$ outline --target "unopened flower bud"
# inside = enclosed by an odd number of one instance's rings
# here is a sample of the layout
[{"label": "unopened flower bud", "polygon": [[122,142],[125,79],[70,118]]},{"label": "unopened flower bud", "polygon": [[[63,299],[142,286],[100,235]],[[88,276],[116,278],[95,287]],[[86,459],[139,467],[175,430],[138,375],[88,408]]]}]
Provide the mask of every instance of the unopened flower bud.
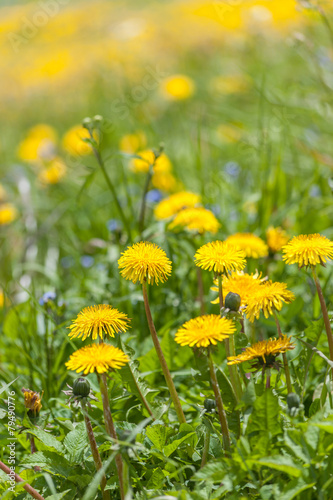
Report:
[{"label": "unopened flower bud", "polygon": [[80,377],[74,381],[72,390],[74,396],[78,396],[85,397],[89,396],[90,392],[90,384],[89,382],[86,378]]},{"label": "unopened flower bud", "polygon": [[206,411],[210,413],[216,410],[216,404],[215,400],[206,398],[204,401],[204,407]]},{"label": "unopened flower bud", "polygon": [[241,302],[241,298],[239,294],[231,292],[230,292],[226,295],[225,300],[225,308],[230,310],[231,311],[235,311],[236,313],[239,309]]}]

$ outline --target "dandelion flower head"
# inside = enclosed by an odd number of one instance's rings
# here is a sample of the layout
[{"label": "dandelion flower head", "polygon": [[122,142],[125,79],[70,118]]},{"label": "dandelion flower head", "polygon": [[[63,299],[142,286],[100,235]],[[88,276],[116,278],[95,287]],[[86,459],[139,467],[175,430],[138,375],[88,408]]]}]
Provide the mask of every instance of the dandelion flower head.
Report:
[{"label": "dandelion flower head", "polygon": [[266,237],[268,246],[271,251],[271,252],[276,253],[280,251],[284,245],[286,245],[290,239],[285,230],[280,227],[274,227],[270,226],[267,230],[266,233]]},{"label": "dandelion flower head", "polygon": [[172,165],[168,157],[165,153],[161,153],[156,159],[155,153],[151,150],[142,150],[135,154],[141,158],[133,158],[130,164],[131,170],[137,173],[148,173],[150,167],[154,164],[153,170],[154,174],[169,173],[172,171]]},{"label": "dandelion flower head", "polygon": [[172,222],[169,224],[168,229],[173,231],[185,229],[189,231],[194,231],[202,234],[206,232],[209,232],[213,234],[216,234],[220,226],[220,224],[213,213],[209,210],[202,207],[193,207],[189,208],[186,208],[178,212]]},{"label": "dandelion flower head", "polygon": [[14,221],[17,217],[18,213],[15,207],[10,203],[2,203],[4,204],[0,204],[0,226],[9,224]]},{"label": "dandelion flower head", "polygon": [[293,237],[283,248],[283,260],[288,264],[292,264],[297,263],[299,267],[308,266],[314,266],[317,264],[325,265],[328,259],[333,259],[333,242],[324,236],[317,234],[312,234],[308,235],[301,235]]},{"label": "dandelion flower head", "polygon": [[195,85],[192,79],[187,76],[179,74],[180,75],[173,75],[163,80],[161,85],[162,91],[166,99],[171,100],[184,100],[190,98],[193,94],[195,90]]},{"label": "dandelion flower head", "polygon": [[200,201],[200,196],[191,192],[182,191],[177,193],[176,193],[161,201],[156,207],[154,213],[156,219],[161,220],[166,219],[175,215],[179,212],[185,208],[195,207]]},{"label": "dandelion flower head", "polygon": [[213,271],[219,274],[227,273],[233,271],[241,271],[246,266],[245,253],[229,243],[220,241],[214,241],[206,244],[199,248],[196,253],[194,259],[197,266],[205,270]]},{"label": "dandelion flower head", "polygon": [[154,243],[148,242],[139,242],[129,247],[122,253],[118,263],[121,276],[128,280],[130,280],[134,283],[138,282],[142,283],[146,281],[150,284],[152,284],[166,281],[171,273],[172,265],[164,250]]},{"label": "dandelion flower head", "polygon": [[291,341],[291,337],[286,337],[288,336],[284,335],[278,339],[272,338],[268,340],[261,341],[245,349],[242,353],[237,356],[228,357],[228,365],[241,364],[239,363],[255,360],[257,360],[259,365],[265,366],[271,366],[274,362],[276,356],[287,351],[295,348],[295,345]]},{"label": "dandelion flower head", "polygon": [[251,233],[237,233],[227,237],[226,241],[240,249],[244,251],[247,257],[251,258],[255,258],[266,257],[268,254],[268,247],[264,241],[257,236]]},{"label": "dandelion flower head", "polygon": [[232,320],[226,318],[222,318],[218,315],[204,315],[190,320],[183,324],[183,326],[176,332],[175,341],[182,346],[199,347],[207,347],[211,344],[215,346],[219,340],[220,342],[236,332],[236,328]]},{"label": "dandelion flower head", "polygon": [[[223,276],[222,287],[223,285],[223,293],[225,297],[229,292],[238,294],[241,298],[241,306],[247,305],[249,299],[257,290],[266,279],[261,277],[262,275],[257,272],[256,273],[248,274],[241,271],[236,271],[227,276]],[[210,289],[213,291],[218,292],[218,281],[214,280],[215,286]],[[219,304],[219,296],[211,303],[215,304]]]},{"label": "dandelion flower head", "polygon": [[261,310],[266,318],[273,314],[274,310],[279,311],[282,309],[283,303],[290,304],[295,298],[294,294],[291,291],[287,290],[287,284],[278,282],[267,281],[260,286],[248,299],[247,306],[245,310],[245,314],[252,323],[255,318],[259,320]]},{"label": "dandelion flower head", "polygon": [[120,349],[105,343],[100,343],[98,344],[93,344],[84,347],[74,352],[70,357],[69,361],[65,363],[68,370],[76,371],[77,373],[81,372],[85,375],[89,373],[97,372],[98,374],[104,373],[112,369],[118,369],[125,365],[129,360],[128,356]]},{"label": "dandelion flower head", "polygon": [[98,305],[86,307],[80,312],[75,320],[73,320],[72,325],[68,327],[71,331],[69,334],[70,338],[82,337],[83,342],[88,337],[92,336],[93,341],[99,337],[103,340],[103,334],[107,334],[114,338],[114,333],[123,332],[127,330],[129,322],[128,316],[109,305],[103,304],[102,305]]}]

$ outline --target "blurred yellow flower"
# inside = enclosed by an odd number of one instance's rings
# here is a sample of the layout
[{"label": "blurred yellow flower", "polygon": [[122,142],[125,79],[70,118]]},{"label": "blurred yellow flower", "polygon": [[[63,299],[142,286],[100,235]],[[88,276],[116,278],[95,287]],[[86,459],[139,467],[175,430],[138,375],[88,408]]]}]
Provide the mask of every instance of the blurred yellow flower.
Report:
[{"label": "blurred yellow flower", "polygon": [[182,191],[177,193],[176,193],[161,201],[155,208],[154,213],[156,219],[161,220],[171,217],[176,214],[180,211],[185,208],[194,207],[200,202],[200,196],[191,192]]},{"label": "blurred yellow flower", "polygon": [[[231,275],[224,276],[222,281],[223,291],[224,297],[230,292],[238,294],[241,298],[241,305],[243,306],[247,305],[249,299],[261,285],[266,279],[261,277],[261,273],[255,272],[257,273],[248,274],[241,271],[237,271],[230,274]],[[219,292],[218,285],[218,281],[214,279],[214,284],[215,286],[210,289],[213,291]],[[219,296],[211,302],[214,304],[219,304]]]},{"label": "blurred yellow flower", "polygon": [[227,273],[231,271],[240,271],[246,266],[245,254],[243,251],[226,242],[218,241],[214,241],[206,244],[199,248],[194,256],[195,264],[205,270],[213,271],[219,274]]},{"label": "blurred yellow flower", "polygon": [[119,369],[127,363],[130,362],[128,356],[120,349],[108,344],[102,343],[86,346],[74,352],[70,357],[69,361],[65,363],[68,370],[76,371],[77,373],[82,372],[85,374],[96,372],[100,374],[108,371],[112,369]]},{"label": "blurred yellow flower", "polygon": [[187,76],[178,74],[171,76],[163,80],[161,86],[163,94],[167,99],[172,100],[184,100],[190,98],[193,94],[195,90],[195,85],[192,79]]},{"label": "blurred yellow flower", "polygon": [[217,137],[220,141],[227,143],[233,143],[238,142],[241,138],[243,134],[243,132],[242,128],[237,125],[233,124],[229,123],[231,124],[223,124],[219,125],[216,131]]},{"label": "blurred yellow flower", "polygon": [[4,307],[5,299],[4,294],[2,290],[0,290],[0,308],[3,308]]},{"label": "blurred yellow flower", "polygon": [[220,226],[220,224],[213,213],[209,210],[202,207],[190,207],[182,210],[177,213],[173,221],[168,225],[168,229],[176,231],[185,229],[191,231],[195,231],[201,234],[207,232],[211,232],[212,234],[216,234]]},{"label": "blurred yellow flower", "polygon": [[175,336],[175,341],[182,346],[199,347],[207,347],[211,344],[216,345],[217,341],[221,341],[227,338],[231,335],[235,333],[236,329],[234,322],[231,320],[226,318],[222,318],[218,315],[209,315],[201,316],[190,320],[183,324],[181,328],[178,329]]},{"label": "blurred yellow flower", "polygon": [[[71,128],[67,131],[63,137],[62,141],[62,145],[64,149],[69,153],[74,156],[82,156],[90,154],[92,150],[91,146],[82,140],[90,137],[88,130],[80,125],[76,125]],[[98,140],[97,135],[94,135],[95,139]]]},{"label": "blurred yellow flower", "polygon": [[17,217],[18,213],[16,209],[13,204],[7,203],[2,203],[4,204],[0,204],[0,225],[5,225],[9,224],[14,221]]},{"label": "blurred yellow flower", "polygon": [[276,253],[280,251],[284,245],[286,245],[290,238],[289,237],[284,229],[280,227],[274,227],[270,226],[267,230],[266,233],[266,237],[268,246],[272,253]]},{"label": "blurred yellow flower", "polygon": [[147,139],[145,133],[140,130],[131,134],[127,134],[122,137],[119,144],[119,148],[122,152],[130,154],[135,153],[145,147],[147,143]]},{"label": "blurred yellow flower", "polygon": [[154,173],[170,173],[172,169],[171,163],[169,159],[165,153],[163,153],[156,159],[153,150],[143,150],[145,151],[140,151],[136,154],[141,158],[132,158],[130,165],[131,169],[136,173],[148,173],[150,166],[154,164]]},{"label": "blurred yellow flower", "polygon": [[154,173],[151,180],[153,187],[162,191],[166,193],[174,192],[177,188],[178,186],[178,182],[177,180],[172,173],[166,172],[157,172],[155,173]]},{"label": "blurred yellow flower", "polygon": [[68,334],[70,338],[82,337],[82,341],[91,336],[94,341],[99,336],[103,340],[103,334],[107,334],[114,338],[115,333],[127,331],[129,320],[126,314],[120,312],[115,308],[109,305],[103,304],[102,305],[98,305],[86,307],[80,312],[75,320],[73,320],[72,325],[68,328],[72,331]]},{"label": "blurred yellow flower", "polygon": [[291,341],[291,337],[288,338],[285,334],[279,339],[271,338],[266,341],[261,341],[245,349],[242,353],[237,356],[228,357],[228,364],[230,365],[239,364],[243,362],[249,361],[256,360],[258,361],[258,365],[263,367],[266,366],[268,367],[274,365],[275,357],[281,353],[285,353],[287,350],[291,350],[295,348],[295,346]]},{"label": "blurred yellow flower", "polygon": [[238,93],[242,93],[247,91],[249,87],[249,82],[247,78],[243,75],[219,75],[212,79],[211,84],[211,88],[214,93],[229,94]]},{"label": "blurred yellow flower", "polygon": [[40,171],[38,178],[42,184],[57,184],[66,174],[66,166],[60,158],[56,158],[50,162],[47,167]]},{"label": "blurred yellow flower", "polygon": [[333,242],[324,236],[317,234],[312,234],[308,235],[302,235],[296,236],[289,241],[286,246],[283,247],[283,260],[288,264],[292,264],[297,263],[299,267],[308,266],[314,266],[317,264],[325,265],[328,259],[333,259]]},{"label": "blurred yellow flower", "polygon": [[267,318],[274,313],[274,310],[279,311],[282,309],[283,303],[291,303],[295,298],[294,294],[287,289],[287,284],[278,282],[267,281],[257,288],[254,293],[249,296],[245,313],[249,320],[253,323],[255,318],[259,320],[260,312],[263,312],[265,317]]},{"label": "blurred yellow flower", "polygon": [[225,241],[236,247],[243,250],[247,257],[257,258],[264,257],[268,256],[268,247],[262,239],[255,235],[251,233],[237,233],[228,237]]},{"label": "blurred yellow flower", "polygon": [[122,253],[118,263],[121,276],[128,280],[130,280],[134,283],[138,282],[142,283],[146,281],[150,284],[161,282],[165,282],[171,273],[172,267],[171,262],[168,258],[164,250],[154,243],[148,242],[139,242],[129,247]]},{"label": "blurred yellow flower", "polygon": [[20,142],[18,149],[18,154],[19,158],[25,161],[35,161],[41,158],[51,158],[55,153],[57,138],[56,131],[51,126],[44,124],[40,124],[31,128],[24,139]]}]

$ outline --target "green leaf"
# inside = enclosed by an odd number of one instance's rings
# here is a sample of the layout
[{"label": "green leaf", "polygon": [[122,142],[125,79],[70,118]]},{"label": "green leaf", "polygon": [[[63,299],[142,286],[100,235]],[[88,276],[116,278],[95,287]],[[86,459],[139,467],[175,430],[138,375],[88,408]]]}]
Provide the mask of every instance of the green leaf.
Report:
[{"label": "green leaf", "polygon": [[64,491],[63,492],[46,497],[45,500],[61,500],[67,493],[71,491],[70,489]]},{"label": "green leaf", "polygon": [[[308,489],[312,488],[317,485],[316,484],[315,482],[308,484],[306,484],[302,478],[298,478],[300,479],[295,479],[287,484],[282,492],[279,496],[279,500],[291,500],[295,498],[295,497],[300,498],[298,495],[304,491]],[[315,497],[310,497],[313,498]]]},{"label": "green leaf", "polygon": [[146,428],[146,435],[150,440],[153,444],[155,448],[156,448],[160,451],[162,451],[164,447],[169,436],[173,434],[173,430],[171,428],[167,427],[163,424],[155,424],[157,425],[150,426]]},{"label": "green leaf", "polygon": [[71,463],[80,463],[82,460],[86,449],[89,445],[85,424],[82,422],[77,425],[75,429],[67,434],[63,442],[64,445],[68,453],[68,458]]},{"label": "green leaf", "polygon": [[303,468],[302,465],[296,464],[291,458],[287,456],[277,455],[278,456],[267,457],[257,460],[251,460],[251,463],[265,466],[271,469],[277,470],[285,473],[290,476],[295,477],[301,477]]},{"label": "green leaf", "polygon": [[49,450],[58,452],[62,454],[65,451],[63,445],[51,434],[43,430],[34,428],[35,429],[28,429],[30,430],[26,433],[33,435],[46,446]]},{"label": "green leaf", "polygon": [[[190,443],[192,436],[195,436],[197,442],[197,435],[195,431],[191,425],[187,424],[181,424],[180,428],[180,432],[174,437],[171,443],[165,446],[163,450],[164,454],[168,457],[183,443]],[[194,447],[196,443],[192,443],[190,444]]]},{"label": "green leaf", "polygon": [[249,419],[248,430],[249,433],[254,432],[269,433],[274,436],[282,432],[279,417],[279,405],[277,396],[273,395],[273,390],[269,389],[264,392],[262,396],[258,397],[254,403],[253,411]]},{"label": "green leaf", "polygon": [[155,469],[154,469],[152,474],[146,486],[147,489],[156,490],[163,487],[164,482],[165,480],[165,476],[161,468],[157,468]]},{"label": "green leaf", "polygon": [[54,452],[46,451],[40,452],[40,451],[33,454],[24,457],[24,458],[20,465],[29,468],[37,466],[44,470],[53,474],[59,475],[66,478],[73,473],[73,468],[66,458],[63,457]]}]

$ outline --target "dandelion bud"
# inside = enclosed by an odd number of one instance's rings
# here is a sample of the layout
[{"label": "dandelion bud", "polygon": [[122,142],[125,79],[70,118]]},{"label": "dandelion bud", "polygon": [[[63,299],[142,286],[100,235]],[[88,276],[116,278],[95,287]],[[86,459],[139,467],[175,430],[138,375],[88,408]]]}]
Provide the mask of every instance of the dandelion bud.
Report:
[{"label": "dandelion bud", "polygon": [[95,115],[93,118],[94,121],[97,122],[101,122],[103,121],[103,117],[100,115]]},{"label": "dandelion bud", "polygon": [[87,129],[89,129],[91,127],[92,123],[92,121],[90,117],[85,117],[87,118],[84,118],[82,122],[82,126]]},{"label": "dandelion bud", "polygon": [[206,398],[204,401],[204,407],[207,412],[212,413],[216,408],[216,404],[215,400]]},{"label": "dandelion bud", "polygon": [[89,396],[90,392],[90,384],[89,382],[86,378],[80,377],[74,380],[72,391],[74,396],[78,396],[85,397]]},{"label": "dandelion bud", "polygon": [[233,311],[237,312],[238,311],[241,304],[241,298],[239,294],[231,292],[230,292],[226,295],[225,300],[225,308],[231,310],[229,311]]}]

